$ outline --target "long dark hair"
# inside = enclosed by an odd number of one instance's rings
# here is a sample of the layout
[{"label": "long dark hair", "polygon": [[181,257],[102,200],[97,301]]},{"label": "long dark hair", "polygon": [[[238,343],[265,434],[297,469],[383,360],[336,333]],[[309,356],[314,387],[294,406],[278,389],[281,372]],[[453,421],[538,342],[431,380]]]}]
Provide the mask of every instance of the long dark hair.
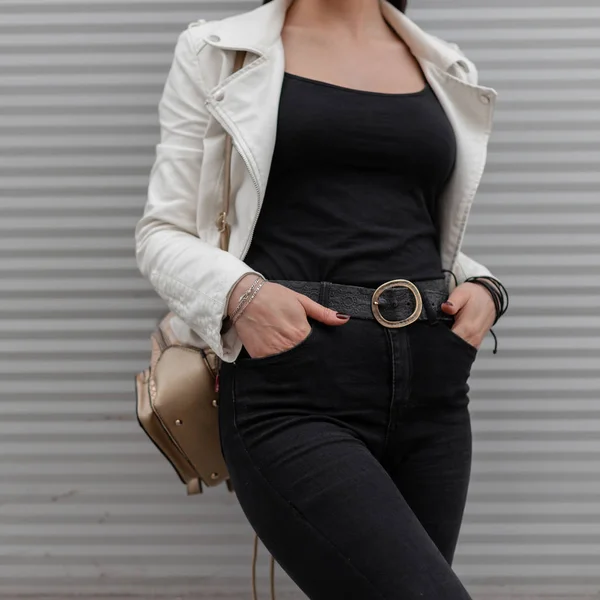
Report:
[{"label": "long dark hair", "polygon": [[[403,12],[405,12],[407,4],[407,0],[389,0],[391,4]],[[271,1],[272,0],[263,0],[263,4],[265,4]]]}]

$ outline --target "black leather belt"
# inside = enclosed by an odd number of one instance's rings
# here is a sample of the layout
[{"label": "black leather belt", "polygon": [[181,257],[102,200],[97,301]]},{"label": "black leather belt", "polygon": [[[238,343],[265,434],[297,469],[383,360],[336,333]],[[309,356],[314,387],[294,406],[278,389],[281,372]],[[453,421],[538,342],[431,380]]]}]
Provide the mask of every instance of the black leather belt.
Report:
[{"label": "black leather belt", "polygon": [[268,280],[294,290],[331,309],[358,319],[374,319],[384,326],[390,328],[404,327],[418,320],[454,320],[454,316],[444,313],[441,309],[441,304],[450,296],[445,278],[416,282],[401,279],[388,281],[375,289],[365,287],[322,282],[313,282],[282,280]]}]

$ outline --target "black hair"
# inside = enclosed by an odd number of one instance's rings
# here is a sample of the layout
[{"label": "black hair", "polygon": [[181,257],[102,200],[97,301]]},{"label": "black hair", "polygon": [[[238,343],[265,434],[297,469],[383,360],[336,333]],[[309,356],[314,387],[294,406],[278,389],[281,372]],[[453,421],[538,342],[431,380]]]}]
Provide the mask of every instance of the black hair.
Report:
[{"label": "black hair", "polygon": [[[403,12],[405,12],[407,5],[407,0],[389,0],[391,4]],[[263,0],[263,4],[265,4],[271,1],[272,0]]]}]

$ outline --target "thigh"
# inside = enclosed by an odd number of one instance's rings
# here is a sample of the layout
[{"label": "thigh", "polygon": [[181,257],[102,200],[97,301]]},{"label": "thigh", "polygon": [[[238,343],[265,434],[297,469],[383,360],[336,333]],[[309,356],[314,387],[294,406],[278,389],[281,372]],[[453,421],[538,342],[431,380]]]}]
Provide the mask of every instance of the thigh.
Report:
[{"label": "thigh", "polygon": [[[223,450],[240,504],[254,529],[281,566],[307,595],[314,600],[359,600],[394,599],[469,600],[469,596],[387,473],[362,441],[346,425],[316,409],[314,398],[306,398],[306,409],[302,408],[297,397],[290,404],[285,401],[286,385],[279,380],[282,364],[260,373],[253,369],[251,386],[235,365],[226,365],[221,373],[220,421]],[[261,397],[257,377],[263,377],[268,398]],[[296,360],[302,363],[302,352],[296,352]]]},{"label": "thigh", "polygon": [[450,565],[453,560],[465,507],[471,468],[472,446],[471,422],[468,407],[470,402],[468,380],[478,351],[451,331],[449,324],[439,323],[433,326],[426,322],[419,322],[408,327],[408,348],[411,370],[409,392],[398,413],[387,457],[389,471],[401,492]]},{"label": "thigh", "polygon": [[395,445],[390,447],[387,468],[398,489],[426,531],[449,565],[453,562],[465,509],[471,469],[472,443],[470,416],[467,407],[445,409],[438,408],[406,408],[401,412],[399,425],[396,431]]}]

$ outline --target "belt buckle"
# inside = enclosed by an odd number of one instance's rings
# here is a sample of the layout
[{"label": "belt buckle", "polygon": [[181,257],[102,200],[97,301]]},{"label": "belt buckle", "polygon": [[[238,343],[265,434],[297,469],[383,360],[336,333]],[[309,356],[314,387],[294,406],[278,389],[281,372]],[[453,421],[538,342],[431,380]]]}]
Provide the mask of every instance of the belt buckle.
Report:
[{"label": "belt buckle", "polygon": [[[422,312],[423,304],[422,297],[419,290],[415,284],[410,281],[402,279],[397,279],[386,282],[379,286],[373,294],[371,301],[371,306],[374,317],[380,324],[387,328],[400,328],[411,324],[417,320]],[[384,291],[396,287],[403,287],[409,289],[414,295],[416,303],[415,311],[406,319],[399,321],[390,321],[386,319],[381,315],[379,307],[379,298]]]}]

